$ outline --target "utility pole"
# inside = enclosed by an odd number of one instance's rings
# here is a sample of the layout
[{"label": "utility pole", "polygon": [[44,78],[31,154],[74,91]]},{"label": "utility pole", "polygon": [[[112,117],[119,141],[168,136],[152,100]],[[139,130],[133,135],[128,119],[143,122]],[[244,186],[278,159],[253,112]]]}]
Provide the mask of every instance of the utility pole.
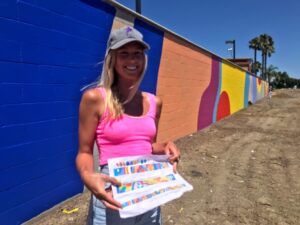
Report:
[{"label": "utility pole", "polygon": [[140,14],[141,14],[141,0],[137,0],[135,1],[136,3],[136,12]]},{"label": "utility pole", "polygon": [[232,44],[233,46],[233,59],[235,59],[235,49],[236,51],[235,44],[235,40],[228,40],[224,42],[226,43],[224,44]]}]

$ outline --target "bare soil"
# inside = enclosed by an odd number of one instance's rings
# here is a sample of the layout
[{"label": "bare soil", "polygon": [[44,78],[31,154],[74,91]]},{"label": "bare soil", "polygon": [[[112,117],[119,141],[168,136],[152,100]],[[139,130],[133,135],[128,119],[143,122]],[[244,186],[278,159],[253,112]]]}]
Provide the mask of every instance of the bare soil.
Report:
[{"label": "bare soil", "polygon": [[[276,90],[271,100],[266,98],[251,106],[197,133],[187,136],[176,141],[182,152],[182,158],[179,169],[181,174],[193,185],[194,189],[179,199],[167,204],[162,207],[164,225],[235,225],[239,224],[268,225],[289,225],[300,224],[300,90]],[[85,223],[90,195],[87,191],[50,210],[26,224],[28,225],[61,225],[66,224],[81,225]],[[70,210],[79,207],[77,212],[67,214],[63,213],[63,209]]]}]

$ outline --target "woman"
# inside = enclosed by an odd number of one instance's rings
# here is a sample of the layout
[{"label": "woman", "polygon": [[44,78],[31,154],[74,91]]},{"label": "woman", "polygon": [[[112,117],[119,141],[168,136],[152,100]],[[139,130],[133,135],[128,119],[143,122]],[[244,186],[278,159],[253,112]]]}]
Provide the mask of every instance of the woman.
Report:
[{"label": "woman", "polygon": [[[89,218],[89,223],[95,225],[116,224],[161,224],[160,208],[156,208],[137,217],[125,219],[121,219],[117,210],[121,207],[120,203],[114,200],[107,184],[118,185],[118,181],[108,175],[107,161],[109,158],[139,155],[158,154],[169,154],[169,162],[173,163],[175,172],[180,155],[180,152],[172,142],[160,143],[155,143],[158,125],[162,104],[161,100],[157,97],[149,93],[137,91],[146,70],[147,64],[147,57],[145,52],[150,46],[144,41],[141,33],[132,27],[125,27],[112,32],[109,39],[100,83],[96,87],[86,90],[82,97],[80,105],[79,122],[79,149],[76,162],[79,173],[85,185],[93,194],[92,212]],[[94,172],[93,167],[93,146],[95,139],[98,146],[100,173]]]}]

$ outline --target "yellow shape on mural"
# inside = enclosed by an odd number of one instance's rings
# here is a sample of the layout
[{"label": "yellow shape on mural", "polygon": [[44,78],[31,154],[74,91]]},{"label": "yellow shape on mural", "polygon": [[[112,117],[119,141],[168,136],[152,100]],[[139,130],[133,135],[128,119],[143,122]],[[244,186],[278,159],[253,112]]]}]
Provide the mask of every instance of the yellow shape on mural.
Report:
[{"label": "yellow shape on mural", "polygon": [[262,85],[263,81],[258,78],[256,79],[257,85],[257,92],[259,93],[257,93],[259,96],[262,90]]},{"label": "yellow shape on mural", "polygon": [[224,90],[228,95],[230,103],[230,113],[232,114],[244,108],[244,92],[245,86],[246,72],[230,65],[226,62],[222,61],[222,76],[221,80],[222,80],[220,92],[220,95]]}]

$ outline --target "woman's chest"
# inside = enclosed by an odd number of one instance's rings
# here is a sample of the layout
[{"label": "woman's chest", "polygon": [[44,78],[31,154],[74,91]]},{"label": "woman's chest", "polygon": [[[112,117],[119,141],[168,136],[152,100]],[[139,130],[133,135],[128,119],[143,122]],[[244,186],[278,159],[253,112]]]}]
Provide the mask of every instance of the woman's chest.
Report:
[{"label": "woman's chest", "polygon": [[108,140],[112,141],[123,142],[121,141],[139,140],[139,139],[143,140],[147,140],[147,139],[151,140],[155,137],[156,133],[156,125],[154,119],[150,117],[132,117],[125,115],[122,118],[112,121],[103,124],[102,129],[100,132],[102,137]]}]

